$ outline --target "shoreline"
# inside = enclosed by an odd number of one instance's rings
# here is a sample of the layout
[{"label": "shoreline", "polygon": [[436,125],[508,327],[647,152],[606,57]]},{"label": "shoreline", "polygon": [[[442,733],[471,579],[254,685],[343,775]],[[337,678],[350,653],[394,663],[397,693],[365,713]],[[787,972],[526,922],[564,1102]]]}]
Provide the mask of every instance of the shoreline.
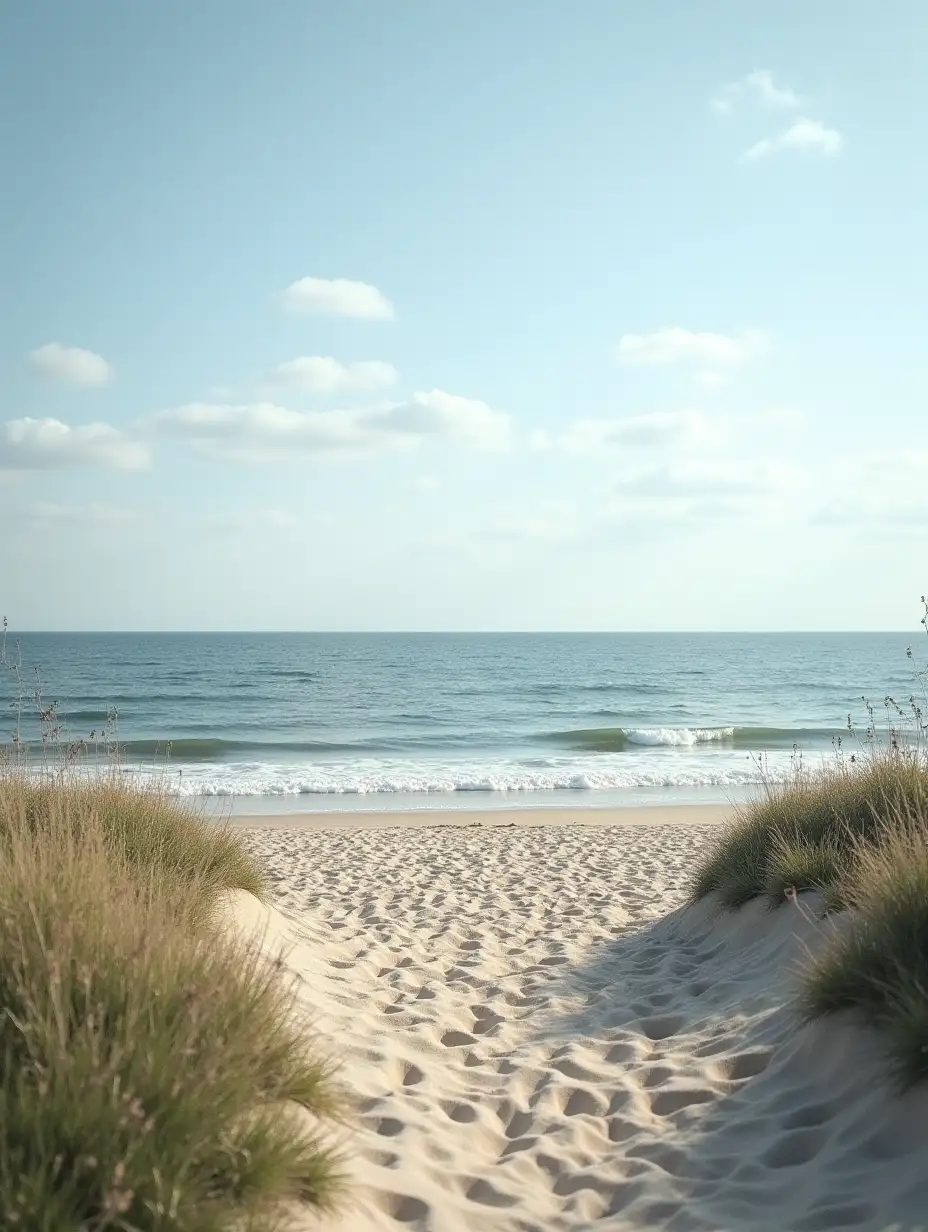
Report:
[{"label": "shoreline", "polygon": [[675,804],[662,803],[650,805],[569,808],[562,806],[489,809],[444,809],[310,812],[235,814],[217,817],[238,829],[304,831],[418,829],[483,827],[488,829],[542,827],[577,827],[722,825],[733,818],[736,806],[727,803]]}]

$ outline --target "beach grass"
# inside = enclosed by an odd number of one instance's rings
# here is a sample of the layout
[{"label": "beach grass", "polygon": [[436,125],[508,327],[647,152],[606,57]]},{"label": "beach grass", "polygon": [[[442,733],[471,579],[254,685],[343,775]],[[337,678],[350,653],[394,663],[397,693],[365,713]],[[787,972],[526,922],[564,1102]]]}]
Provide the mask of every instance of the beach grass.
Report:
[{"label": "beach grass", "polygon": [[847,927],[837,930],[806,965],[801,976],[800,1005],[806,1021],[851,1009],[886,1036],[893,1073],[903,1089],[928,1078],[928,764],[922,751],[873,750],[860,762],[838,764],[768,789],[764,797],[740,811],[733,826],[720,836],[695,874],[690,894],[693,902],[713,894],[724,908],[736,909],[752,899],[764,898],[775,907],[805,889],[821,890],[829,910],[848,910]]},{"label": "beach grass", "polygon": [[57,840],[69,833],[79,840],[83,835],[101,836],[110,855],[146,876],[156,875],[189,887],[192,902],[197,904],[205,918],[214,910],[223,891],[242,888],[263,900],[267,889],[264,874],[228,825],[206,821],[181,801],[151,786],[142,791],[120,778],[114,769],[89,777],[66,771],[44,777],[13,771],[0,775],[0,840],[25,825],[34,833],[54,833]]},{"label": "beach grass", "polygon": [[282,1228],[293,1206],[328,1209],[340,1194],[339,1160],[324,1143],[325,1125],[340,1109],[329,1066],[319,1055],[296,1011],[296,993],[280,962],[222,925],[218,909],[224,890],[262,888],[263,878],[237,840],[158,797],[113,785],[29,784],[12,774],[0,779],[0,1210],[10,1227],[47,1232],[99,1229],[208,1231]]},{"label": "beach grass", "polygon": [[859,843],[841,898],[854,913],[852,927],[836,934],[814,958],[803,976],[802,1006],[808,1020],[849,1008],[861,1012],[867,1022],[886,1031],[894,1071],[903,1088],[928,1078],[928,813],[906,814],[891,814],[873,843]]},{"label": "beach grass", "polygon": [[870,751],[856,761],[844,760],[814,771],[805,770],[786,783],[769,785],[760,799],[737,809],[734,823],[720,834],[695,872],[691,892],[694,902],[713,893],[725,907],[734,909],[755,898],[764,897],[774,906],[783,903],[790,893],[810,889],[822,890],[830,908],[843,906],[849,871],[862,844],[874,841],[884,832],[887,819],[895,817],[928,816],[928,765],[922,753],[901,751]]}]

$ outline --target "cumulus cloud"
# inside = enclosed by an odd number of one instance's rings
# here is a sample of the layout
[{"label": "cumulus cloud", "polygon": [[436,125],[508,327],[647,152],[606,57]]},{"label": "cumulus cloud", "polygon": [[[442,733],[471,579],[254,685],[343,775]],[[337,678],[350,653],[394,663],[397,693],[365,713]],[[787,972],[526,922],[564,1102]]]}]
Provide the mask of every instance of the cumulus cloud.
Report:
[{"label": "cumulus cloud", "polygon": [[746,103],[772,110],[789,110],[799,108],[804,101],[791,87],[777,82],[773,73],[768,70],[755,70],[741,80],[729,83],[720,89],[710,101],[710,107],[719,116],[730,116],[740,104]]},{"label": "cumulus cloud", "polygon": [[434,389],[430,391],[414,393],[409,401],[378,413],[389,431],[420,437],[446,437],[484,450],[498,450],[506,447],[509,441],[511,428],[508,416],[493,409],[483,402]]},{"label": "cumulus cloud", "polygon": [[398,373],[391,364],[378,361],[362,361],[344,364],[331,357],[317,356],[301,356],[278,365],[268,376],[266,384],[275,387],[286,388],[308,393],[330,394],[351,391],[370,392],[391,386],[397,381]]},{"label": "cumulus cloud", "polygon": [[532,445],[539,450],[555,449],[572,456],[598,456],[616,449],[667,448],[704,443],[717,439],[719,435],[719,426],[708,419],[703,412],[694,408],[610,419],[602,418],[584,418],[569,424],[561,434],[534,433]]},{"label": "cumulus cloud", "polygon": [[34,419],[26,417],[6,422],[0,429],[0,469],[29,470],[81,467],[94,467],[133,470],[148,466],[149,454],[145,445],[107,424],[95,423],[74,427],[53,418]]},{"label": "cumulus cloud", "polygon": [[29,365],[35,375],[41,378],[71,385],[88,387],[105,385],[111,378],[113,373],[111,367],[103,357],[94,352],[77,347],[66,347],[54,341],[31,351],[28,357]]},{"label": "cumulus cloud", "polygon": [[[805,100],[790,87],[778,82],[769,70],[756,70],[739,81],[730,83],[721,89],[710,101],[710,107],[718,116],[729,117],[744,106],[771,111],[796,111],[805,106]],[[760,139],[746,149],[742,157],[744,161],[757,161],[778,152],[797,151],[832,156],[842,149],[844,142],[840,132],[818,120],[803,116],[796,119],[778,134]]]},{"label": "cumulus cloud", "polygon": [[757,161],[778,152],[791,151],[817,153],[826,156],[835,156],[842,148],[844,143],[842,135],[836,129],[828,127],[819,121],[803,117],[799,119],[777,136],[761,139],[746,150],[743,156],[746,161]]},{"label": "cumulus cloud", "polygon": [[295,452],[358,455],[415,447],[430,439],[446,439],[487,451],[502,448],[509,441],[509,418],[479,401],[435,390],[413,394],[409,401],[353,410],[298,411],[266,401],[241,405],[194,403],[156,413],[151,422],[157,432],[186,438],[223,456],[245,461],[261,461],[291,457]]},{"label": "cumulus cloud", "polygon": [[650,334],[625,334],[620,338],[616,351],[616,356],[620,364],[658,366],[689,362],[721,366],[728,366],[746,362],[764,346],[764,336],[758,331],[750,330],[734,335],[703,331],[693,331],[679,327],[663,328]]},{"label": "cumulus cloud", "polygon": [[363,282],[340,278],[328,279],[305,277],[290,284],[281,294],[281,303],[286,310],[301,313],[317,313],[371,320],[392,320],[394,316],[394,306],[375,286]]}]

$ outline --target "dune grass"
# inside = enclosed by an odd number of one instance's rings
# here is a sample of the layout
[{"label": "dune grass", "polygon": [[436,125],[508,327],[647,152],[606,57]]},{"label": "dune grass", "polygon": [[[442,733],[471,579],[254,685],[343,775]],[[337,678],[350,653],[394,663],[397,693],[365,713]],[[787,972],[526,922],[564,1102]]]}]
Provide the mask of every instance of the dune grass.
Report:
[{"label": "dune grass", "polygon": [[40,777],[12,770],[0,776],[0,841],[25,824],[33,833],[54,832],[59,838],[64,834],[101,836],[112,856],[147,876],[154,874],[190,887],[192,898],[208,916],[225,889],[245,889],[262,900],[267,889],[264,874],[228,826],[204,821],[177,799],[155,789],[140,790],[110,771],[89,778],[65,771],[52,777]]},{"label": "dune grass", "polygon": [[852,911],[847,929],[837,930],[801,973],[800,1010],[807,1021],[843,1010],[854,1010],[885,1035],[894,1076],[903,1089],[928,1078],[928,762],[920,751],[883,750],[870,753],[862,763],[838,764],[780,787],[771,787],[764,798],[740,811],[734,825],[719,838],[694,876],[692,901],[714,894],[724,908],[735,909],[752,899],[764,897],[774,907],[804,888],[822,890],[827,908]]},{"label": "dune grass", "polygon": [[874,843],[858,843],[854,861],[841,897],[856,914],[851,929],[837,935],[816,955],[803,976],[802,1007],[808,1020],[845,1009],[858,1009],[870,1024],[886,1029],[893,1068],[903,1088],[928,1078],[928,814],[895,814],[887,818]]},{"label": "dune grass", "polygon": [[784,785],[770,785],[760,799],[738,810],[734,824],[722,833],[694,874],[691,896],[694,901],[714,893],[726,908],[735,908],[755,898],[766,897],[773,906],[784,902],[788,892],[819,888],[830,907],[843,906],[849,871],[861,843],[873,842],[883,831],[888,817],[928,816],[928,763],[920,752],[874,752],[855,762],[840,762],[815,772],[805,771]]},{"label": "dune grass", "polygon": [[323,1145],[319,1127],[339,1111],[328,1065],[317,1056],[295,1011],[295,991],[280,964],[219,925],[214,911],[225,888],[262,889],[262,877],[233,835],[216,831],[168,802],[111,784],[35,787],[11,776],[0,781],[0,1210],[8,1226],[38,1232],[263,1230],[286,1226],[284,1213],[295,1204],[326,1210],[339,1195],[338,1159]]}]

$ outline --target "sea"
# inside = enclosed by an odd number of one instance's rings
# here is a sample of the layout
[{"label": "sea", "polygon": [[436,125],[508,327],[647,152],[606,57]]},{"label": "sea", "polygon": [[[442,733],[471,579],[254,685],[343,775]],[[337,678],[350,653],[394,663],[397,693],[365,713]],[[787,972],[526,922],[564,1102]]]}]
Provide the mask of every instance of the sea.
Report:
[{"label": "sea", "polygon": [[[885,696],[906,704],[918,685],[912,668],[928,655],[928,639],[899,633],[738,634],[626,633],[477,634],[413,633],[86,634],[9,632],[6,659],[22,658],[22,690],[9,669],[0,673],[6,744],[15,727],[18,695],[39,688],[45,707],[55,701],[62,743],[74,742],[79,767],[114,759],[99,733],[118,742],[118,769],[127,775],[156,777],[172,793],[220,802],[228,813],[547,806],[587,806],[736,801],[806,765],[858,748],[868,724],[867,698],[879,729],[886,726]],[[42,760],[34,702],[27,696],[20,729],[34,766]]]}]

